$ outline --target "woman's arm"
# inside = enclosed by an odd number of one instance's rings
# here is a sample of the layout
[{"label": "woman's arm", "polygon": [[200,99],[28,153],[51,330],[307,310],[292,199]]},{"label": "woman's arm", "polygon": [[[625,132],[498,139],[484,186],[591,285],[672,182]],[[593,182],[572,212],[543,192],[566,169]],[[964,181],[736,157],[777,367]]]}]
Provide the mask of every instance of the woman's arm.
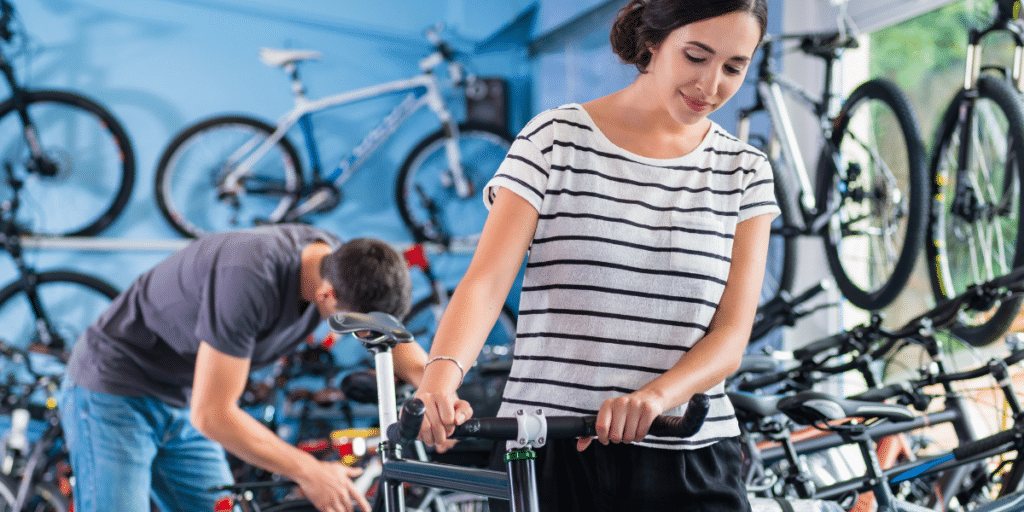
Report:
[{"label": "woman's arm", "polygon": [[[511,287],[521,267],[537,226],[538,212],[528,201],[505,188],[499,188],[476,250],[467,271],[457,287],[442,318],[429,354],[430,359],[440,356],[450,357],[459,361],[463,368],[468,369],[476,359],[498,316]],[[444,442],[455,426],[472,416],[472,410],[466,402],[458,399],[455,392],[460,383],[461,371],[455,363],[439,358],[425,368],[423,381],[416,394],[427,406],[420,437],[425,442],[442,450],[448,446]]]},{"label": "woman's arm", "polygon": [[[740,222],[737,226],[732,250],[730,270],[722,297],[705,336],[683,355],[673,367],[635,392],[605,401],[598,414],[596,426],[599,442],[633,442],[645,437],[650,424],[657,415],[685,403],[696,393],[706,391],[734,373],[739,366],[751,332],[764,275],[770,231],[771,215],[762,215]],[[578,447],[581,451],[589,444],[590,439],[580,441]]]}]

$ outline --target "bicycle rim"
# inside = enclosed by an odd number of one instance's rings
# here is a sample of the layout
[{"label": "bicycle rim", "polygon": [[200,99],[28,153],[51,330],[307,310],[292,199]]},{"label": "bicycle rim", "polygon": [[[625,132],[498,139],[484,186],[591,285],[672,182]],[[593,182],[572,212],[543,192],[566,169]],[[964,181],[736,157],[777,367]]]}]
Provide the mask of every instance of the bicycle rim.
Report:
[{"label": "bicycle rim", "polygon": [[396,200],[404,221],[417,241],[431,241],[444,244],[455,243],[474,244],[482,231],[487,213],[481,194],[484,187],[494,174],[507,153],[512,141],[508,136],[492,128],[476,125],[460,126],[459,146],[463,171],[470,185],[470,193],[465,197],[460,197],[455,188],[455,183],[446,158],[444,134],[439,131],[427,138],[412,151],[404,164],[397,181]]},{"label": "bicycle rim", "polygon": [[[967,175],[977,201],[971,210],[977,213],[976,218],[953,212],[960,147],[964,138],[958,120],[961,105],[966,101],[963,91],[956,97],[946,114],[932,161],[932,211],[927,248],[930,261],[930,276],[937,301],[963,293],[969,286],[1003,275],[1024,262],[1024,253],[1019,235],[1021,218],[1021,164],[1024,158],[1024,113],[1016,93],[1006,82],[991,76],[982,76],[979,81],[971,132],[967,138],[971,146],[971,159],[967,166]],[[953,332],[972,345],[983,346],[998,340],[1017,314],[1021,300],[1015,299],[1004,303],[998,303],[985,312],[966,312],[961,314]]]},{"label": "bicycle rim", "polygon": [[[11,102],[4,103],[0,116],[0,158],[0,162],[12,164],[16,176],[24,181],[21,197],[22,205],[17,221],[22,229],[29,233],[43,235],[94,235],[111,224],[127,204],[134,182],[134,157],[131,145],[123,129],[111,115],[96,103],[75,94],[58,91],[36,91],[27,94],[27,112],[35,128],[44,158],[40,166],[31,156],[20,117]],[[2,189],[3,199],[8,199],[11,192],[7,184]]]},{"label": "bicycle rim", "polygon": [[824,234],[826,253],[832,273],[845,298],[858,307],[867,310],[876,310],[887,306],[899,295],[909,278],[924,239],[927,213],[927,179],[917,123],[903,94],[889,82],[873,80],[858,87],[851,95],[837,121],[831,141],[839,152],[841,174],[836,172],[832,155],[826,148],[819,162],[819,179],[828,179],[824,207],[838,207]]},{"label": "bicycle rim", "polygon": [[[35,291],[46,317],[55,331],[46,336],[58,336],[66,343],[64,350],[70,350],[70,346],[109,306],[118,291],[110,285],[92,276],[66,271],[51,271],[38,274]],[[19,280],[0,290],[0,325],[4,325],[4,339],[14,345],[23,348],[35,343],[45,343],[23,285]]]},{"label": "bicycle rim", "polygon": [[238,182],[235,187],[225,186],[225,177],[273,133],[273,127],[254,119],[236,116],[209,119],[186,129],[170,143],[161,158],[156,177],[156,193],[160,209],[175,229],[187,236],[200,236],[205,233],[226,231],[251,227],[269,222],[279,221],[298,198],[302,187],[301,169],[295,149],[284,139],[269,147],[266,152]]}]

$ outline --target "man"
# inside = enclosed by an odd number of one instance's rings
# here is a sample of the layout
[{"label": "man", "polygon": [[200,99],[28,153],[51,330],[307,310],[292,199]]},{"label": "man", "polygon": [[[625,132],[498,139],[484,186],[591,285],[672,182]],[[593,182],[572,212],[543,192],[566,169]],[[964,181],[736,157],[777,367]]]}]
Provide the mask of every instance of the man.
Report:
[{"label": "man", "polygon": [[[411,284],[404,259],[385,243],[371,239],[357,239],[344,243],[327,232],[306,225],[280,225],[206,236],[190,244],[136,279],[72,348],[60,408],[76,481],[74,500],[77,512],[107,510],[149,512],[151,497],[166,511],[211,511],[218,496],[207,489],[232,482],[223,449],[248,462],[296,481],[310,501],[322,511],[352,511],[354,502],[368,512],[369,504],[351,485],[359,470],[319,460],[283,441],[238,406],[250,369],[266,365],[293,351],[327,316],[340,311],[384,311],[401,318],[409,308]],[[418,386],[426,353],[412,342],[395,349],[396,374]]]}]

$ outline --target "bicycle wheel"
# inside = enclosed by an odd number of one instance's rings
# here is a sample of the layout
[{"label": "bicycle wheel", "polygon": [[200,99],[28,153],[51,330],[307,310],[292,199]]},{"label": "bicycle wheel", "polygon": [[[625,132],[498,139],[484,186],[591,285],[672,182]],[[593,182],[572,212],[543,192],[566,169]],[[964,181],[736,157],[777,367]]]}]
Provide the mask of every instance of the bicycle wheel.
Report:
[{"label": "bicycle wheel", "polygon": [[106,309],[118,292],[113,286],[95,277],[71,271],[48,271],[36,275],[35,293],[38,298],[43,317],[51,328],[45,329],[35,314],[28,298],[24,284],[21,280],[14,281],[0,291],[0,325],[4,326],[3,338],[13,345],[23,348],[36,343],[69,351],[71,345]]},{"label": "bicycle wheel", "polygon": [[[260,120],[242,116],[221,116],[204,120],[187,128],[174,137],[161,155],[155,176],[155,194],[160,211],[176,230],[187,237],[198,237],[205,233],[247,228],[272,219],[280,219],[299,199],[303,185],[301,161],[292,144],[283,137],[270,147],[260,147],[274,131],[274,127]],[[235,187],[225,184],[225,178],[243,161],[258,150],[266,151],[238,181]]]},{"label": "bicycle wheel", "polygon": [[928,190],[923,148],[916,119],[904,94],[893,83],[877,78],[861,84],[850,95],[835,122],[831,142],[838,151],[840,170],[827,147],[818,163],[818,179],[825,184],[821,207],[836,208],[823,235],[827,260],[838,287],[846,299],[856,306],[866,310],[878,310],[890,304],[906,285],[924,240],[926,228]]},{"label": "bicycle wheel", "polygon": [[[954,211],[959,154],[964,136],[961,129],[960,112],[970,100],[966,91],[959,91],[943,117],[931,162],[932,191],[931,211],[926,248],[931,282],[936,299],[941,301],[964,292],[969,286],[1003,275],[1024,262],[1024,241],[1018,234],[1021,228],[1021,165],[1024,160],[1024,111],[1016,91],[1005,80],[985,74],[979,78],[969,137],[971,158],[966,167],[972,196],[966,208]],[[972,346],[985,346],[1000,338],[1019,311],[1022,298],[993,305],[987,312],[962,313],[953,332]]]},{"label": "bicycle wheel", "polygon": [[796,201],[799,195],[791,190],[791,185],[779,171],[777,166],[773,165],[775,198],[782,213],[772,221],[765,275],[758,305],[760,306],[775,299],[783,292],[791,292],[795,277],[796,245],[797,220],[800,216]]},{"label": "bicycle wheel", "polygon": [[[111,224],[127,204],[133,188],[135,168],[134,154],[128,136],[118,121],[98,103],[74,93],[48,90],[26,92],[26,107],[42,151],[42,159],[34,160],[30,153],[22,120],[11,99],[0,105],[0,162],[11,163],[17,176],[24,181],[21,197],[24,207],[17,220],[22,229],[30,234],[87,236],[96,234]],[[5,185],[3,195],[9,197],[10,189]]]},{"label": "bicycle wheel", "polygon": [[[478,364],[474,367],[511,361],[514,347],[516,332],[516,316],[509,307],[503,306],[496,322],[477,360]],[[411,308],[403,323],[419,344],[423,346],[428,351],[444,310],[430,297],[417,301]],[[448,295],[452,296],[453,290],[448,290]],[[472,367],[467,373],[474,372]]]},{"label": "bicycle wheel", "polygon": [[403,165],[396,183],[396,201],[403,219],[417,241],[431,241],[444,244],[461,241],[474,241],[482,231],[487,211],[480,194],[483,188],[499,167],[511,144],[511,137],[495,128],[477,124],[460,125],[459,147],[463,171],[472,188],[468,197],[460,197],[455,190],[455,184],[446,159],[445,145],[447,138],[441,130],[424,139],[409,155]]}]

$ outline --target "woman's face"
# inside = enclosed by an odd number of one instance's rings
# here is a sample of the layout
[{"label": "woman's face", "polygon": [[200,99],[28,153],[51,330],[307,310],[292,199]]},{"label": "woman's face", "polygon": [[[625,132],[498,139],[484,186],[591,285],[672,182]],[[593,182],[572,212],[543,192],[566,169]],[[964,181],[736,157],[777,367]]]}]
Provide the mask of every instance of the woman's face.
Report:
[{"label": "woman's face", "polygon": [[682,124],[693,125],[724,104],[741,86],[760,38],[760,28],[755,18],[747,12],[735,12],[688,24],[674,30],[658,45],[650,49],[652,57],[647,70],[656,88],[655,93],[673,118]]}]

